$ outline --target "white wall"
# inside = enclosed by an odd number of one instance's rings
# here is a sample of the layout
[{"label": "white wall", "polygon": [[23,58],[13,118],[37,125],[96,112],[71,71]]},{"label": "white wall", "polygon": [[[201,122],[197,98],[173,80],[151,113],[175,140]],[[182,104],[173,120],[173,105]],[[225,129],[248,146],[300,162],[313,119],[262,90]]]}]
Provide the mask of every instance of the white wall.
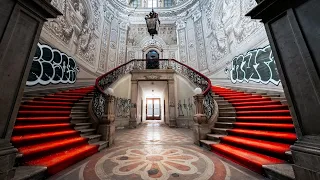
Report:
[{"label": "white wall", "polygon": [[116,82],[111,85],[110,88],[112,88],[114,91],[114,96],[117,97],[122,98],[131,99],[131,74],[127,74],[121,78]]},{"label": "white wall", "polygon": [[179,114],[178,107],[179,99],[183,104],[185,100],[187,104],[189,98],[193,104],[194,89],[197,87],[188,80],[182,76],[177,74],[175,76],[175,80],[176,98],[176,115],[178,118]]}]

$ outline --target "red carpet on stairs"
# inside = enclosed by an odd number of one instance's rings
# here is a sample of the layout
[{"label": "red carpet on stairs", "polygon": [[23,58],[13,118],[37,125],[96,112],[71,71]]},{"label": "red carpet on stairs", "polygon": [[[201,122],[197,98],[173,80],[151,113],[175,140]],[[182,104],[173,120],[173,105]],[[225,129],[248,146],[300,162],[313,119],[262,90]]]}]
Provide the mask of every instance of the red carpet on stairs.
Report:
[{"label": "red carpet on stairs", "polygon": [[97,152],[98,152],[98,145],[89,145],[87,139],[80,136],[79,132],[73,129],[70,115],[73,104],[82,99],[89,93],[93,91],[95,87],[86,87],[84,88],[70,90],[48,95],[44,97],[37,98],[22,103],[16,121],[11,141],[18,150],[23,155],[21,161],[23,165],[46,166],[47,168],[48,175],[52,175],[85,158]]},{"label": "red carpet on stairs", "polygon": [[284,153],[290,150],[290,146],[297,140],[290,112],[287,105],[283,105],[280,100],[273,100],[267,96],[237,91],[231,89],[214,86],[211,88],[215,95],[218,95],[226,101],[225,103],[231,103],[234,108],[219,108],[221,113],[225,113],[220,117],[223,121],[220,125],[232,123],[232,129],[226,129],[227,135],[225,136],[219,137],[220,143],[211,145],[212,151],[250,169],[259,173],[264,173],[262,166],[271,164],[286,163],[288,160],[288,156]]}]

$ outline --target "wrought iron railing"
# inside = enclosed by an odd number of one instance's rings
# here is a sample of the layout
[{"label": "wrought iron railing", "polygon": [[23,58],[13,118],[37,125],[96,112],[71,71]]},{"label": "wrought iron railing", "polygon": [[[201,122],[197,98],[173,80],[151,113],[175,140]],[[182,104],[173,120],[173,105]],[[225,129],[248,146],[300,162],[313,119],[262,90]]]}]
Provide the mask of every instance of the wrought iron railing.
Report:
[{"label": "wrought iron railing", "polygon": [[[100,119],[105,112],[105,107],[106,95],[105,90],[111,85],[119,79],[130,72],[135,69],[138,70],[142,70],[146,69],[147,61],[142,59],[134,59],[118,67],[99,77],[96,81],[95,87],[96,87],[93,100],[93,106],[92,106],[94,114]],[[206,116],[210,119],[214,112],[214,103],[213,94],[211,90],[211,81],[205,76],[199,72],[192,68],[188,66],[173,59],[159,59],[159,69],[172,69],[181,75],[185,77],[198,87],[202,89],[204,97],[204,103],[203,103]]]}]

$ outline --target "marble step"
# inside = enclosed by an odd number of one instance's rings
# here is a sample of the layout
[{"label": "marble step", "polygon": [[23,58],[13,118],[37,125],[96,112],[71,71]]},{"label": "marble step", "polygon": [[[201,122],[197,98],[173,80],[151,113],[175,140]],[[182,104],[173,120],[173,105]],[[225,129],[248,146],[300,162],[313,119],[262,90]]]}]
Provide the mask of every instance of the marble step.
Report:
[{"label": "marble step", "polygon": [[11,180],[43,180],[47,178],[45,176],[46,174],[47,167],[39,166],[18,166],[16,169],[14,178]]},{"label": "marble step", "polygon": [[94,134],[92,135],[80,135],[83,137],[88,139],[88,143],[90,144],[94,143],[99,142],[102,136],[103,135],[98,134]]},{"label": "marble step", "polygon": [[90,99],[81,99],[77,102],[84,103],[88,103],[92,100]]},{"label": "marble step", "polygon": [[219,110],[219,117],[236,117],[236,112],[235,111],[221,112]]},{"label": "marble step", "polygon": [[226,131],[230,129],[225,128],[213,128],[212,127],[211,132],[218,135],[226,135],[229,133]]},{"label": "marble step", "polygon": [[69,116],[74,117],[87,117],[88,113],[89,112],[84,111],[86,112],[71,112],[71,115]]},{"label": "marble step", "polygon": [[236,122],[236,117],[218,117],[218,122]]},{"label": "marble step", "polygon": [[73,106],[71,111],[74,112],[88,112],[88,106],[74,106],[74,108]]},{"label": "marble step", "polygon": [[219,105],[219,112],[235,112],[236,111],[234,107],[228,107],[222,108],[221,106],[221,109]]},{"label": "marble step", "polygon": [[88,122],[90,118],[87,116],[83,117],[72,117],[71,119],[71,123],[75,124],[80,123],[84,123]]},{"label": "marble step", "polygon": [[90,144],[99,145],[99,149],[98,150],[100,151],[108,147],[108,141],[100,141],[96,142]]},{"label": "marble step", "polygon": [[290,151],[286,151],[285,153],[287,157],[288,161],[288,162],[293,163],[293,159],[292,152]]},{"label": "marble step", "polygon": [[211,151],[211,145],[214,144],[218,144],[218,142],[216,142],[209,140],[200,140],[200,146],[205,148],[210,151]]},{"label": "marble step", "polygon": [[215,134],[207,134],[207,136],[208,140],[212,140],[211,141],[219,143],[220,142],[220,138],[225,136],[227,135]]},{"label": "marble step", "polygon": [[77,107],[84,106],[88,107],[89,103],[90,102],[76,102],[78,103],[74,103],[74,107]]},{"label": "marble step", "polygon": [[234,127],[233,123],[229,122],[216,122],[215,124],[215,128],[221,128],[232,129]]},{"label": "marble step", "polygon": [[267,177],[272,180],[293,180],[295,179],[294,172],[292,166],[292,164],[275,164],[271,165],[264,165],[262,166]]},{"label": "marble step", "polygon": [[94,129],[80,129],[76,131],[79,131],[81,135],[93,135],[94,134],[96,130]]},{"label": "marble step", "polygon": [[85,129],[89,129],[91,127],[92,123],[76,123],[74,129],[76,130]]},{"label": "marble step", "polygon": [[230,107],[234,108],[233,107],[231,103],[223,103],[225,104],[222,103],[220,104],[218,104],[219,109],[222,108],[232,108]]}]

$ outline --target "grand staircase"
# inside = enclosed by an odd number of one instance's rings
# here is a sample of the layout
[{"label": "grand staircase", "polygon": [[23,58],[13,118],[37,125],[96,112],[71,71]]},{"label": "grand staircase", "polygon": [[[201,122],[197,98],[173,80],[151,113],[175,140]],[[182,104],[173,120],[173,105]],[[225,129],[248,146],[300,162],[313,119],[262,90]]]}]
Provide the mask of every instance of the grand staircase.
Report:
[{"label": "grand staircase", "polygon": [[219,108],[219,115],[218,120],[212,129],[212,133],[207,135],[207,140],[202,140],[202,145],[207,147],[214,152],[228,159],[244,166],[258,173],[266,175],[272,179],[294,179],[291,163],[292,161],[290,147],[297,139],[291,116],[285,98],[277,94],[273,94],[250,92],[246,92],[242,90],[235,90],[228,88],[213,86],[214,97],[218,104]]},{"label": "grand staircase", "polygon": [[[93,94],[94,86],[75,89],[70,89],[53,93],[35,94],[29,94],[24,96],[20,108],[14,129],[11,141],[15,147],[19,149],[19,154],[16,159],[17,170],[15,179],[27,179],[33,176],[49,176],[55,174],[60,171],[97,152],[107,146],[107,142],[100,140],[101,135],[95,134],[95,129],[91,128],[92,124],[89,122],[88,111],[88,106]],[[24,177],[27,173],[29,177]],[[38,177],[33,179],[39,179]]]}]

